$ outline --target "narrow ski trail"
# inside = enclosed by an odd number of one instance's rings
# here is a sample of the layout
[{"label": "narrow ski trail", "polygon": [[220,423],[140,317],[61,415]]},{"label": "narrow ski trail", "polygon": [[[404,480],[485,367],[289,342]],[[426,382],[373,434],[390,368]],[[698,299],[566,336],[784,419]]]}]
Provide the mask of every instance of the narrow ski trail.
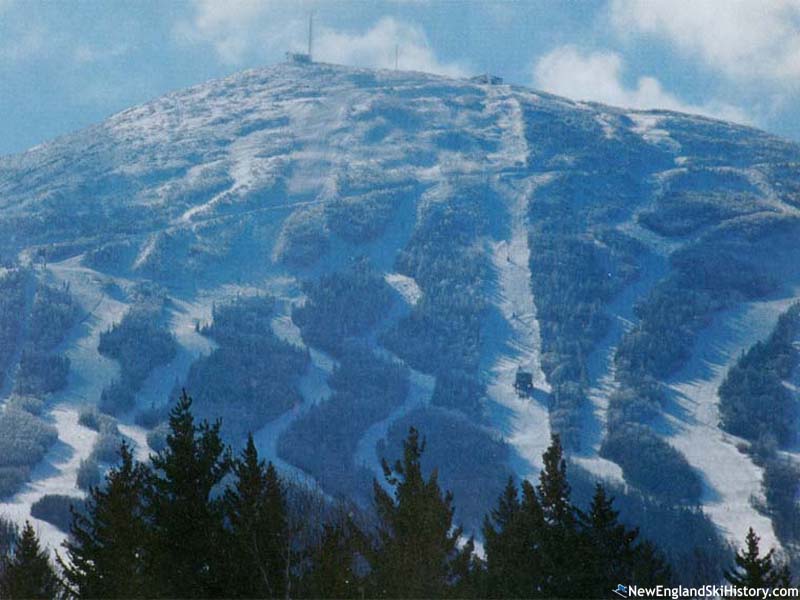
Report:
[{"label": "narrow ski trail", "polygon": [[[513,467],[519,477],[532,478],[541,466],[542,455],[550,443],[550,427],[546,398],[551,389],[541,368],[541,340],[535,302],[531,286],[530,251],[528,240],[527,214],[529,202],[534,201],[535,189],[549,180],[549,175],[528,178],[518,184],[508,183],[502,194],[506,201],[510,224],[509,239],[491,243],[491,258],[497,281],[497,306],[505,323],[507,333],[500,352],[489,367],[487,391],[489,398],[500,410],[493,410],[495,424],[523,462]],[[535,391],[534,398],[521,398],[514,387],[518,368],[531,374]]]},{"label": "narrow ski trail", "polygon": [[727,539],[740,543],[744,538],[751,525],[762,538],[763,548],[780,547],[769,518],[756,510],[752,504],[752,497],[761,498],[762,469],[736,447],[744,441],[719,429],[719,386],[740,355],[758,341],[767,338],[781,314],[794,302],[795,298],[782,298],[773,300],[749,303],[738,308],[720,313],[700,337],[688,364],[668,382],[668,393],[671,404],[665,417],[666,425],[675,433],[665,438],[685,456],[689,463],[703,475],[704,489],[701,501],[704,511],[720,529]]}]

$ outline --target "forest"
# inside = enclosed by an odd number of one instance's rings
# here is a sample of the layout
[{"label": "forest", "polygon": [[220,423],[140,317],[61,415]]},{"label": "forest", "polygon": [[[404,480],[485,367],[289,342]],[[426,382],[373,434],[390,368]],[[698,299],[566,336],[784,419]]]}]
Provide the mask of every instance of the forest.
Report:
[{"label": "forest", "polygon": [[101,411],[116,416],[133,410],[135,395],[153,369],[172,360],[177,352],[177,343],[165,324],[160,321],[166,298],[162,291],[142,285],[136,292],[133,305],[125,314],[121,321],[100,336],[98,351],[101,355],[118,360],[120,367],[120,377],[103,390],[98,405]]},{"label": "forest", "polygon": [[[193,363],[186,378],[185,386],[198,390],[196,408],[198,414],[210,419],[221,413],[226,415],[223,433],[228,440],[243,440],[248,430],[252,431],[299,403],[302,399],[296,387],[297,378],[307,369],[309,358],[306,351],[280,339],[273,332],[270,324],[274,313],[275,302],[272,297],[259,295],[250,297],[240,296],[229,302],[214,306],[211,323],[199,328],[200,332],[217,343],[217,348]],[[177,387],[173,394],[173,401],[180,393]],[[224,408],[220,403],[225,398]]]},{"label": "forest", "polygon": [[763,508],[772,519],[777,535],[784,543],[793,544],[800,540],[800,512],[796,500],[796,491],[800,485],[800,468],[781,454],[780,449],[793,446],[797,440],[796,424],[800,409],[797,397],[787,386],[793,384],[800,361],[800,353],[795,345],[800,328],[800,304],[794,304],[780,316],[776,325],[768,338],[753,345],[729,371],[719,388],[720,428],[748,440],[749,444],[745,449],[764,470],[762,485],[766,504]]},{"label": "forest", "polygon": [[[167,445],[146,463],[135,462],[128,444],[120,445],[118,461],[99,486],[93,487],[83,507],[71,509],[71,535],[52,561],[28,522],[21,528],[0,519],[0,593],[5,598],[331,598],[354,597],[417,598],[581,598],[605,596],[623,580],[644,586],[676,584],[688,575],[673,571],[659,548],[619,521],[613,498],[601,484],[594,484],[589,502],[581,507],[574,503],[563,450],[556,434],[545,454],[538,482],[508,480],[482,524],[483,552],[476,552],[475,543],[454,520],[455,496],[441,487],[436,469],[426,473],[422,465],[427,440],[410,427],[396,461],[384,460],[386,486],[374,481],[372,511],[366,512],[345,504],[332,504],[281,476],[260,458],[251,437],[237,456],[220,439],[220,422],[196,421],[192,413],[192,400],[184,393],[170,412]],[[792,573],[771,551],[762,553],[752,529],[724,575],[733,586],[791,586]]]}]

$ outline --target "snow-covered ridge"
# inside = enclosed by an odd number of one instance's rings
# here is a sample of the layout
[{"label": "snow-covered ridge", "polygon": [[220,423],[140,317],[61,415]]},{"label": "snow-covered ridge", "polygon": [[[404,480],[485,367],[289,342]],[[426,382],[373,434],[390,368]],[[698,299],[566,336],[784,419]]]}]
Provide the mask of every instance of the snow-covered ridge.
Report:
[{"label": "snow-covered ridge", "polygon": [[[98,335],[121,317],[129,306],[102,292],[106,281],[132,284],[154,278],[169,288],[168,325],[180,345],[175,360],[151,372],[137,398],[141,407],[162,402],[198,356],[211,352],[214,343],[195,331],[195,323],[209,321],[213,303],[237,293],[273,293],[280,301],[271,329],[281,338],[303,347],[303,341],[291,320],[291,306],[303,300],[298,282],[340,268],[368,246],[345,236],[362,228],[370,238],[369,254],[410,309],[425,299],[417,281],[398,272],[395,260],[414,231],[413,217],[429,202],[447,202],[452,190],[469,189],[480,180],[501,199],[490,236],[475,242],[485,249],[493,269],[490,296],[493,321],[487,325],[483,373],[495,426],[516,451],[514,470],[520,476],[534,476],[550,437],[537,308],[530,284],[529,210],[550,173],[579,167],[603,183],[607,168],[664,182],[693,168],[732,169],[745,174],[769,210],[780,216],[797,214],[762,164],[742,165],[746,153],[765,161],[800,161],[798,147],[751,129],[663,111],[633,111],[573,101],[508,85],[492,86],[423,74],[316,65],[283,65],[253,70],[179,91],[120,113],[101,124],[0,161],[0,250],[32,257],[37,248],[56,253],[48,268],[54,278],[67,282],[90,317],[73,331],[65,349],[73,364],[69,387],[51,399],[51,417],[60,429],[61,441],[24,492],[0,507],[23,519],[32,500],[51,489],[78,495],[73,485],[78,461],[90,453],[92,433],[75,425],[78,406],[97,401],[101,391],[117,374],[117,364],[97,354]],[[752,523],[767,537],[770,525],[750,508],[750,496],[760,493],[760,473],[717,428],[714,412],[717,383],[738,353],[768,331],[777,306],[766,303],[746,307],[751,326],[726,313],[703,336],[723,347],[713,360],[697,359],[671,383],[673,400],[685,409],[681,417],[669,417],[677,433],[670,440],[703,475],[710,488],[704,506],[730,539],[741,540],[740,523]],[[642,242],[654,256],[640,284],[629,287],[608,307],[614,323],[607,345],[597,349],[591,379],[586,451],[576,459],[597,476],[620,480],[619,468],[597,457],[609,394],[613,391],[613,346],[635,319],[633,305],[655,284],[671,253],[685,246],[686,240],[659,236],[636,220],[638,205],[617,228]],[[307,475],[276,457],[277,437],[299,416],[330,394],[325,381],[334,366],[330,358],[311,348],[312,366],[299,383],[304,402],[261,429],[255,436],[263,455],[297,478],[312,483]],[[372,427],[361,441],[356,459],[378,470],[374,448],[394,420],[430,399],[434,378],[413,372],[409,400],[386,420]],[[646,176],[629,164],[605,164],[615,157],[598,153],[621,140],[634,155],[661,156],[668,165]],[[287,240],[310,245],[310,263],[283,262],[278,246]],[[514,389],[515,373],[520,368],[532,374],[537,393],[534,399],[521,398]],[[145,458],[144,435],[130,416],[122,419],[120,430],[137,442],[138,457]],[[388,210],[375,200],[375,194],[409,188],[416,191],[397,194]],[[92,252],[114,247],[107,262],[91,262]],[[39,523],[50,544],[62,535]],[[579,152],[595,152],[598,158],[577,163]],[[342,205],[352,212],[350,222],[341,223]],[[397,223],[408,214],[408,228]],[[724,478],[732,468],[738,477]]]}]

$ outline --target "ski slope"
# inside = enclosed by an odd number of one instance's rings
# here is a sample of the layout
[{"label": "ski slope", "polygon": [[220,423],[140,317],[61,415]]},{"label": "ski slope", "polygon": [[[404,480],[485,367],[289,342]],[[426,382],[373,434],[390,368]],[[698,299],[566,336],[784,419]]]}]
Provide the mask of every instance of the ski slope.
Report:
[{"label": "ski slope", "polygon": [[116,361],[105,358],[97,352],[100,334],[121,318],[127,308],[124,304],[109,297],[102,291],[103,279],[96,273],[80,265],[78,260],[73,259],[48,266],[51,275],[58,281],[68,283],[72,295],[87,314],[64,343],[66,356],[71,360],[71,366],[67,389],[52,395],[47,416],[57,428],[59,439],[40,464],[32,470],[30,482],[18,493],[0,504],[0,514],[9,514],[19,523],[29,518],[39,531],[42,541],[52,550],[56,550],[66,535],[50,524],[30,518],[30,506],[45,494],[62,494],[82,498],[85,494],[76,487],[77,471],[81,461],[89,456],[97,433],[78,424],[78,414],[83,405],[97,403],[103,388],[118,376],[119,369]]},{"label": "ski slope", "polygon": [[[519,183],[509,183],[502,196],[506,200],[510,221],[509,239],[491,243],[491,259],[497,274],[498,286],[495,303],[505,322],[505,338],[502,342],[502,351],[498,353],[488,371],[487,393],[490,400],[503,409],[492,411],[495,424],[518,455],[522,462],[516,466],[517,476],[532,480],[542,465],[542,456],[550,443],[550,430],[546,399],[550,387],[541,368],[541,341],[535,303],[531,287],[530,252],[528,243],[527,212],[528,203],[534,201],[536,187],[548,181],[547,175],[528,179]],[[535,393],[531,398],[521,398],[513,386],[518,368],[532,374]]]},{"label": "ski slope", "polygon": [[[664,237],[644,227],[636,218],[654,202],[677,179],[696,170],[745,176],[764,214],[795,219],[799,211],[787,199],[793,180],[782,187],[769,168],[800,162],[797,146],[752,129],[667,111],[638,111],[578,102],[510,85],[490,85],[417,73],[360,69],[322,64],[281,64],[198,85],[123,111],[100,124],[40,146],[18,156],[0,158],[0,254],[31,259],[41,250],[55,253],[46,276],[67,283],[87,315],[62,346],[72,363],[68,387],[48,400],[49,416],[59,428],[59,439],[26,488],[0,507],[23,519],[33,500],[52,489],[80,496],[74,485],[77,464],[90,453],[94,433],[76,425],[80,406],[96,403],[103,388],[119,375],[118,364],[97,354],[98,337],[130,309],[124,294],[108,293],[152,281],[168,290],[164,319],[179,344],[176,358],[150,373],[137,397],[137,409],[163,404],[197,359],[216,347],[194,327],[209,322],[213,305],[239,294],[269,293],[279,300],[271,328],[281,339],[306,347],[291,319],[291,307],[303,301],[301,282],[337,271],[359,256],[368,256],[408,310],[426,300],[422,288],[396,264],[431,205],[475,189],[486,190],[488,229],[474,235],[474,247],[484,249],[493,271],[485,286],[489,305],[481,333],[480,374],[488,395],[492,424],[514,449],[513,470],[519,477],[535,477],[550,438],[547,398],[550,388],[541,368],[541,340],[530,267],[529,210],[552,177],[589,173],[599,187],[617,184],[621,171],[643,191],[612,225],[644,244],[642,277],[604,307],[612,319],[611,331],[589,357],[589,385],[581,451],[571,458],[601,479],[623,482],[618,466],[597,456],[606,425],[608,401],[616,386],[612,357],[622,336],[635,322],[634,307],[666,272],[670,255],[694,241],[686,237]],[[722,313],[703,334],[691,362],[669,383],[672,408],[663,421],[665,435],[702,474],[707,487],[702,506],[730,540],[740,542],[743,524],[753,524],[766,540],[774,541],[768,521],[752,509],[750,497],[759,495],[761,472],[716,425],[716,388],[741,351],[768,333],[786,299],[777,299]],[[277,457],[277,439],[299,416],[332,393],[325,382],[335,365],[332,358],[310,347],[311,365],[298,382],[303,402],[257,431],[258,449],[285,473],[312,486],[312,478]],[[380,474],[376,447],[399,418],[430,402],[436,379],[412,370],[409,397],[387,418],[369,428],[358,444],[355,461]],[[82,264],[80,256],[120,243],[119,264],[91,269]],[[134,423],[133,412],[120,418],[119,430],[136,443],[136,458],[147,458],[146,432]],[[311,265],[283,260],[284,244],[299,240],[312,246]],[[518,368],[533,374],[535,397],[521,399],[513,387]],[[37,523],[51,546],[61,539],[45,524]],[[386,209],[373,200],[387,193],[397,205]],[[710,191],[687,183],[693,194]],[[382,352],[371,332],[363,336]],[[365,240],[351,238],[363,228]]]},{"label": "ski slope", "polygon": [[718,389],[727,372],[736,362],[741,354],[757,342],[768,337],[780,316],[797,298],[789,297],[767,301],[749,303],[737,309],[726,311],[716,316],[711,326],[703,331],[688,364],[669,381],[669,395],[672,406],[666,417],[667,424],[674,432],[668,439],[704,477],[704,489],[701,501],[705,512],[730,540],[743,540],[751,525],[762,540],[762,548],[780,548],[770,520],[754,508],[752,499],[761,497],[762,469],[753,463],[751,458],[736,447],[744,441],[719,429]]}]

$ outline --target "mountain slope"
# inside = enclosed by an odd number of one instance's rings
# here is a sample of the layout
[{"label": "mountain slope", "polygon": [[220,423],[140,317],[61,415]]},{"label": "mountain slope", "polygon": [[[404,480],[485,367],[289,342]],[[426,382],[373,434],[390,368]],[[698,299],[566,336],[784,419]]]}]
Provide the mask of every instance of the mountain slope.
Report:
[{"label": "mountain slope", "polygon": [[[113,410],[121,431],[144,446],[149,426],[154,445],[170,392],[190,382],[201,416],[222,416],[234,444],[250,428],[267,454],[302,481],[318,481],[331,496],[344,492],[364,501],[381,452],[393,455],[406,425],[416,424],[429,434],[431,460],[441,466],[444,483],[455,489],[461,518],[474,528],[508,474],[533,477],[552,430],[563,435],[577,466],[614,484],[633,503],[654,498],[664,509],[690,511],[699,503],[724,537],[738,542],[751,524],[768,545],[778,545],[769,516],[758,511],[763,471],[743,440],[719,429],[717,388],[741,352],[768,335],[781,313],[799,296],[800,147],[753,129],[664,111],[634,111],[572,101],[508,85],[491,86],[415,73],[375,71],[318,64],[279,65],[196,86],[115,115],[103,123],[0,161],[0,252],[30,267],[36,279],[66,283],[88,319],[68,332],[57,350],[72,358],[67,386],[50,394],[46,410],[57,425],[76,420],[82,404],[96,404],[115,379],[129,384],[134,399]],[[174,340],[175,355],[136,378],[98,351],[100,333],[145,306],[153,329]],[[71,458],[55,445],[24,489],[0,507],[21,516],[52,475],[71,478],[92,445],[73,443],[73,429],[59,432]],[[531,394],[516,391],[517,370],[531,375]],[[9,403],[17,371],[9,367],[4,388]],[[19,331],[2,342],[17,347],[27,334]],[[235,300],[268,295],[262,304]]]}]

